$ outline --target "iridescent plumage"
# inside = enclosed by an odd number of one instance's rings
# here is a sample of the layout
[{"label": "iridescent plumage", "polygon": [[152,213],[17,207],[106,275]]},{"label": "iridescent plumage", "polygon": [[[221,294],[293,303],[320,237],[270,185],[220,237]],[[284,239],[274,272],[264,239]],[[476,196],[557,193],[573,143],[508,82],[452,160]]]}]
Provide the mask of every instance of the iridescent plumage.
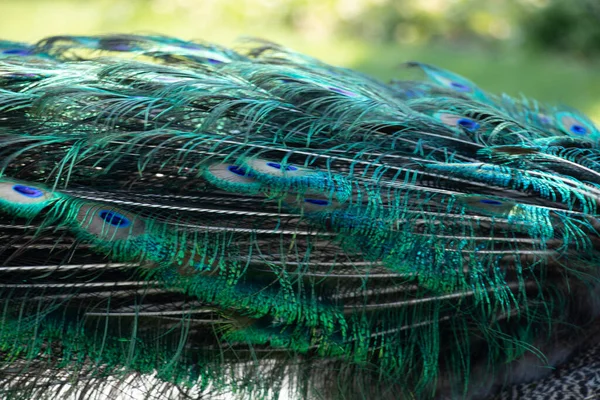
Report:
[{"label": "iridescent plumage", "polygon": [[[0,390],[11,398],[54,398],[72,393],[85,397],[116,385],[110,397],[152,374],[158,379],[143,393],[147,398],[215,393],[274,399],[283,388],[297,398],[480,398],[520,396],[542,399],[546,388],[567,395],[598,392],[593,381],[576,381],[569,365],[597,374],[595,352],[581,353],[580,346],[594,347],[598,301],[600,164],[599,131],[590,120],[575,110],[489,94],[456,74],[416,62],[407,65],[424,71],[424,79],[383,83],[354,71],[331,66],[264,41],[239,52],[212,45],[151,36],[116,35],[96,37],[52,37],[33,45],[0,42],[0,259],[1,263]],[[582,390],[560,383],[579,382]]]}]

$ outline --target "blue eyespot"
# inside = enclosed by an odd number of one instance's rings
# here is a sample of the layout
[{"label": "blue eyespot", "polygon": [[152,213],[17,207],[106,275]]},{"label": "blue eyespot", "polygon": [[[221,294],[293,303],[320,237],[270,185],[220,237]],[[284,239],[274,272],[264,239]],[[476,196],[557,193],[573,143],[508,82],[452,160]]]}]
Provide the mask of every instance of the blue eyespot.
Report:
[{"label": "blue eyespot", "polygon": [[3,51],[2,50],[2,54],[13,55],[22,55],[24,56],[32,54],[30,50],[26,49],[8,49]]},{"label": "blue eyespot", "polygon": [[14,191],[24,196],[31,198],[37,198],[43,196],[43,191],[36,188],[26,186],[22,185],[14,185],[13,188]]},{"label": "blue eyespot", "polygon": [[480,203],[489,205],[498,206],[503,205],[503,203],[501,201],[488,199],[483,199],[479,201],[481,202]]},{"label": "blue eyespot", "polygon": [[101,210],[98,215],[102,219],[107,223],[113,226],[120,228],[124,228],[130,226],[132,222],[128,218],[123,215],[113,211],[107,210]]},{"label": "blue eyespot", "polygon": [[574,134],[580,135],[584,135],[588,133],[588,130],[583,126],[575,124],[575,125],[570,126],[569,130],[570,129]]},{"label": "blue eyespot", "polygon": [[453,82],[450,83],[450,86],[455,89],[462,92],[469,92],[471,91],[471,87],[462,83],[453,81]]},{"label": "blue eyespot", "polygon": [[207,60],[209,63],[215,65],[224,63],[223,62],[223,61],[211,58],[207,58]]},{"label": "blue eyespot", "polygon": [[329,205],[329,201],[320,199],[305,199],[304,201],[307,203],[323,206],[325,206]]},{"label": "blue eyespot", "polygon": [[470,131],[474,131],[477,130],[480,126],[480,124],[472,120],[466,118],[462,118],[457,121],[457,124]]},{"label": "blue eyespot", "polygon": [[[281,164],[272,162],[267,162],[266,164],[270,167],[277,169],[282,169],[282,168]],[[285,167],[285,171],[295,171],[299,168],[289,165]]]},{"label": "blue eyespot", "polygon": [[231,166],[227,167],[228,170],[233,173],[239,176],[249,177],[252,175],[249,173],[244,169],[240,167],[231,165],[233,166]]}]

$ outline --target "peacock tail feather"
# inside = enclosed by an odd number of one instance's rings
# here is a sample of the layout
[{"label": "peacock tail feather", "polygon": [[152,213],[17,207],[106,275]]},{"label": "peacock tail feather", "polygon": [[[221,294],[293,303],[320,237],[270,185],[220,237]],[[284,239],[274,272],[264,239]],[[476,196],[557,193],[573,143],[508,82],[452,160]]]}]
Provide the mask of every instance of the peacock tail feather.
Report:
[{"label": "peacock tail feather", "polygon": [[0,391],[4,399],[117,397],[136,386],[144,398],[196,398],[229,394],[242,398],[277,398],[284,392],[295,398],[318,399],[548,398],[546,394],[586,396],[600,391],[598,344],[600,233],[600,132],[588,118],[572,109],[487,93],[468,80],[448,71],[416,62],[406,65],[423,76],[387,84],[351,70],[335,67],[268,42],[256,41],[237,51],[213,45],[159,36],[113,35],[92,37],[52,36],[33,45],[0,41]]}]

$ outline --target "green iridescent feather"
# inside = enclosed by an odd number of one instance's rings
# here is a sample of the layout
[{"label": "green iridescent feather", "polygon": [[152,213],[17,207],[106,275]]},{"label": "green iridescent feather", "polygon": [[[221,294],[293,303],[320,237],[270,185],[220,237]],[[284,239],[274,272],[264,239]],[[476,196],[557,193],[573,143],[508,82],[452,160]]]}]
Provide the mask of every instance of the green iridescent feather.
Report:
[{"label": "green iridescent feather", "polygon": [[[424,80],[400,80],[387,84],[348,69],[334,67],[264,41],[240,50],[158,36],[113,35],[96,37],[52,37],[33,45],[0,42],[0,257],[2,325],[0,331],[0,390],[11,398],[51,398],[104,393],[114,399],[145,379],[152,379],[162,398],[232,394],[241,398],[276,398],[284,390],[295,398],[464,398],[477,399],[531,391],[536,382],[546,382],[552,367],[565,365],[595,328],[599,253],[597,206],[600,190],[598,128],[578,111],[487,93],[465,78],[436,67],[410,62],[408,66],[424,71]],[[150,399],[157,394],[149,387],[142,395]],[[43,378],[54,373],[65,381]]]}]

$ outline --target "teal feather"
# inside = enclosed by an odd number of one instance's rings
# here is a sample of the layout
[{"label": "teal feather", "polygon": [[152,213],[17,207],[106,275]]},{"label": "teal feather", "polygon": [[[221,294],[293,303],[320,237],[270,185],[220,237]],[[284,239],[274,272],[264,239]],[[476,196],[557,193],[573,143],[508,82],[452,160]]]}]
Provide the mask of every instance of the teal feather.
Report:
[{"label": "teal feather", "polygon": [[415,62],[409,62],[406,66],[420,68],[426,75],[428,79],[438,86],[452,92],[463,95],[469,98],[484,102],[489,101],[486,93],[469,80],[457,74],[431,65]]},{"label": "teal feather", "polygon": [[[544,392],[572,395],[572,365],[597,375],[594,334],[600,313],[598,302],[600,246],[598,128],[578,111],[487,93],[465,78],[431,65],[408,63],[424,72],[426,81],[400,80],[387,84],[349,69],[335,67],[268,42],[253,41],[238,51],[156,35],[54,36],[32,45],[0,41],[0,271],[1,276],[0,389],[8,398],[58,398],[63,395],[94,396],[112,387],[109,397],[117,397],[149,378],[156,382],[141,394],[146,398],[177,398],[232,394],[241,398],[276,398],[286,389],[293,398],[485,399],[489,397],[542,399]],[[70,384],[67,395],[62,377]]]}]

